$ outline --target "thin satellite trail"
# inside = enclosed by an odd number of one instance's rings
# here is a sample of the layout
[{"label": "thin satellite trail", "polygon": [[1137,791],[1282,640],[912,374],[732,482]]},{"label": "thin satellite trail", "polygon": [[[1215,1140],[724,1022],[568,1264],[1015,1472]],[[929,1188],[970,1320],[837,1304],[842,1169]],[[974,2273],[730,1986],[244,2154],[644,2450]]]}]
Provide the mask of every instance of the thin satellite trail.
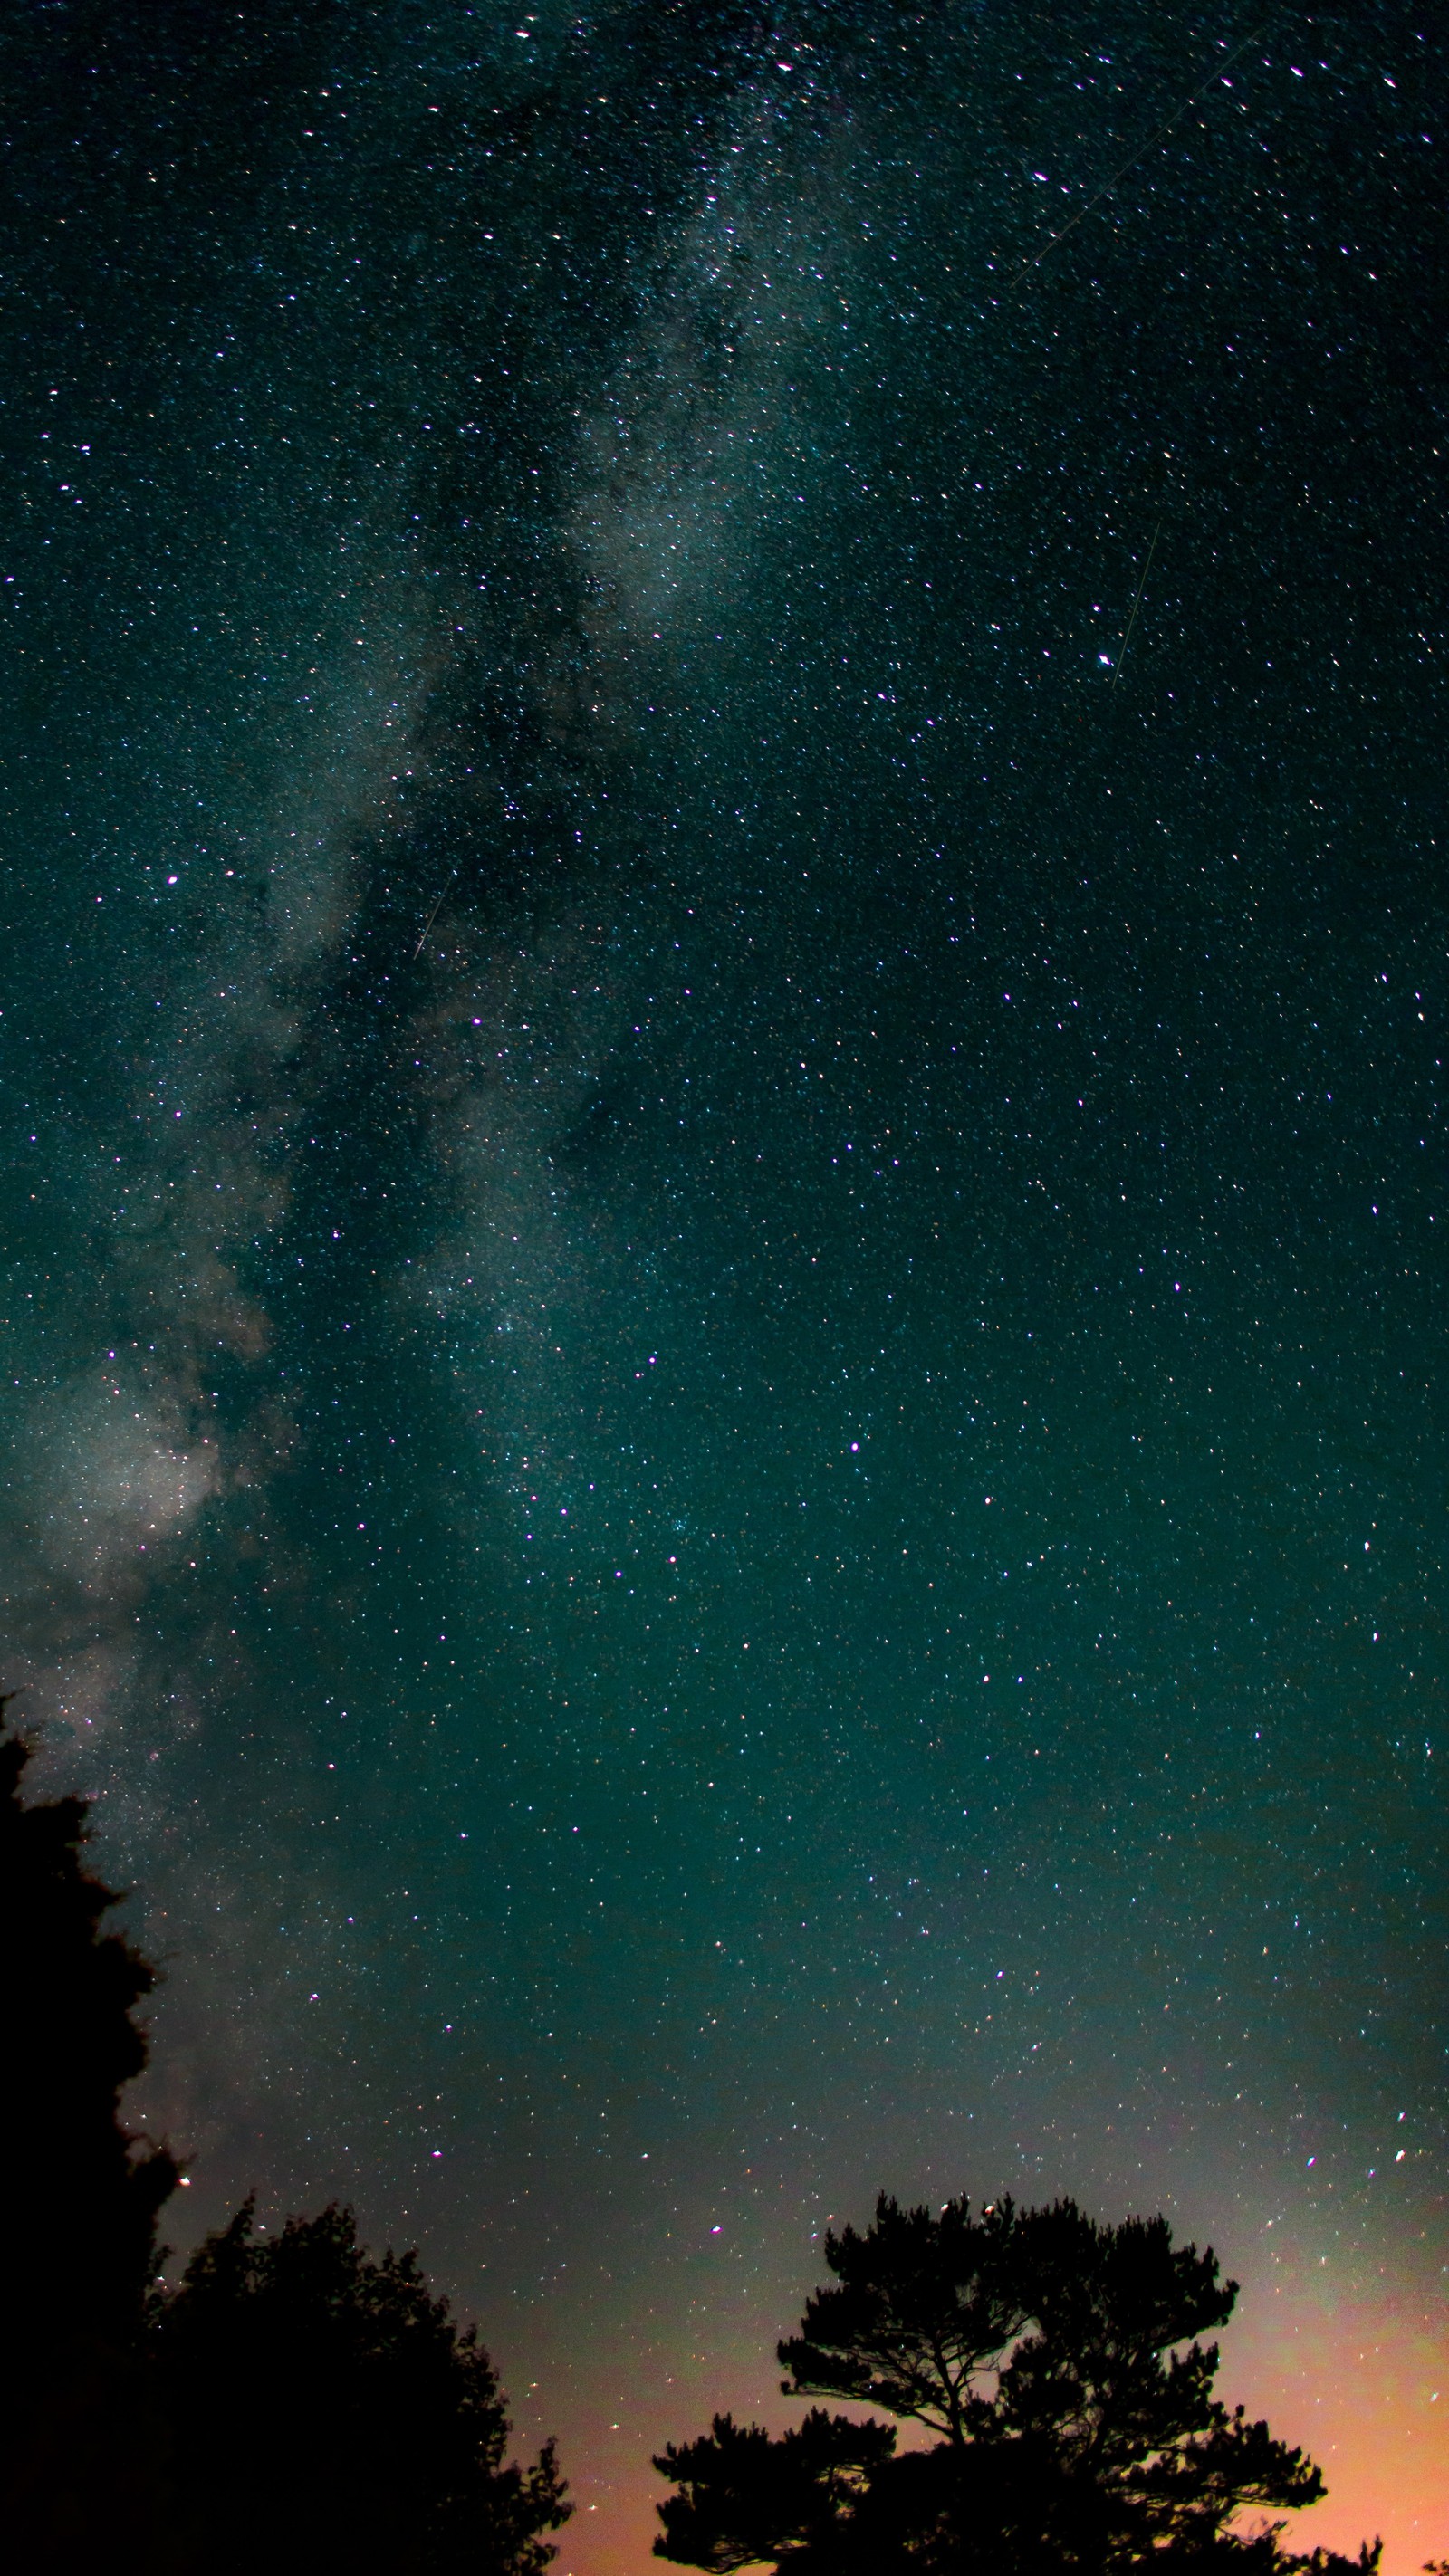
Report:
[{"label": "thin satellite trail", "polygon": [[417,959],[429,935],[458,871],[458,866],[455,864],[436,900],[421,933],[413,954],[413,963]]},{"label": "thin satellite trail", "polygon": [[1060,231],[1052,235],[1038,253],[1023,262],[1006,282],[1006,292],[1014,291],[1024,278],[1041,266],[1051,251],[1066,239],[1103,201],[1136,164],[1168,134],[1181,117],[1209,91],[1233,62],[1267,35],[1280,13],[1274,13],[1216,64],[1206,78],[1172,110],[1166,119],[1120,164]]},{"label": "thin satellite trail", "polygon": [[1160,511],[1154,528],[1114,670],[1112,688],[1115,692],[1145,590],[1145,586],[1161,528],[1163,515]]}]

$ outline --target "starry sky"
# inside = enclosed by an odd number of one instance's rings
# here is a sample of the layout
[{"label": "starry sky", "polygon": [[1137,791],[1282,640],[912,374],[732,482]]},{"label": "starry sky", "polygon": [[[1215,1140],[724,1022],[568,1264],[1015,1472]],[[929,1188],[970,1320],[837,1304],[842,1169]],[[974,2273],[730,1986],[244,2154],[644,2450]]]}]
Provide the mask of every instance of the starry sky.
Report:
[{"label": "starry sky", "polygon": [[137,2112],[193,2156],[178,2246],[257,2186],[264,2216],[347,2196],[374,2242],[412,2242],[500,2359],[522,2440],[557,2429],[578,2501],[560,2576],[621,2576],[648,2563],[653,2449],[727,2403],[784,2421],[770,2351],[821,2269],[820,2236],[875,2194],[1077,2195],[1104,2217],[1161,2206],[1244,2284],[1222,2380],[1326,2466],[1316,2538],[1387,2534],[1389,2576],[1449,2547],[1444,2087],[1445,454],[1444,27],[1406,0],[1214,13],[1186,0],[600,0],[600,6],[37,0],[6,31],[3,1118],[6,1666],[54,1781],[95,1795],[102,1861],[168,1976]]}]

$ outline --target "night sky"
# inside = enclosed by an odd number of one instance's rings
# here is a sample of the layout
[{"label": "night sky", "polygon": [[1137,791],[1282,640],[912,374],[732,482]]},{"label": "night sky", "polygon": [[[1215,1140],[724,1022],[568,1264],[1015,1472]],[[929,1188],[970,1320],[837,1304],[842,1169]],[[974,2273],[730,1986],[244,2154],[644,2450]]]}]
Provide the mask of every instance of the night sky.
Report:
[{"label": "night sky", "polygon": [[1449,2547],[1445,2147],[1445,688],[1444,21],[1399,1],[1214,13],[1173,0],[604,1],[602,6],[30,4],[4,33],[4,809],[5,1665],[54,1781],[97,1796],[101,1861],[168,1977],[137,2112],[193,2155],[178,2245],[258,2186],[264,2217],[342,2196],[483,2325],[526,2442],[557,2429],[578,2500],[560,2576],[639,2576],[657,2487],[647,2454],[728,2403],[785,2421],[771,2349],[821,2270],[820,2235],[875,2196],[1074,2192],[1100,2216],[1162,2208],[1244,2284],[1222,2383],[1321,2459],[1333,2492],[1313,2536],[1387,2535],[1389,2576]]}]

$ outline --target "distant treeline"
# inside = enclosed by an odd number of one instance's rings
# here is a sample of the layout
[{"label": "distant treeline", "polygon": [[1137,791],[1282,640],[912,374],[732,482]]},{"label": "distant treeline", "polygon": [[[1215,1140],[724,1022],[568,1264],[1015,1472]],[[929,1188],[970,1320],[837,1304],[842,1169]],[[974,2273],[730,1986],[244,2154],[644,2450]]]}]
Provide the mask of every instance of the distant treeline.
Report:
[{"label": "distant treeline", "polygon": [[[412,2254],[369,2256],[338,2205],[260,2237],[250,2202],[200,2246],[174,2289],[159,2281],[158,2219],[180,2175],[168,2149],[127,2135],[119,2095],[147,2062],[135,2012],[156,1984],[153,1968],[105,1923],[116,1897],[85,1869],[86,1809],[79,1799],[24,1803],[24,1744],[0,1734],[0,1954],[5,1979],[0,2183],[10,2236],[0,2277],[0,2547],[17,2576],[304,2576],[542,2576],[571,2510],[551,2443],[529,2467],[509,2461],[506,2404],[488,2354],[428,2288]],[[1212,2253],[1175,2245],[1164,2219],[1098,2225],[1072,2205],[904,2208],[882,2195],[870,2226],[826,2238],[831,2283],[810,2297],[799,2333],[778,2346],[786,2394],[845,2401],[850,2415],[815,2407],[780,2437],[724,2416],[656,2461],[669,2486],[655,2554],[718,2575],[755,2565],[810,2576],[1271,2576],[1373,2576],[1378,2544],[1353,2560],[1285,2548],[1281,2515],[1324,2494],[1317,2466],[1212,2395],[1219,2351],[1200,2338],[1228,2321],[1237,2294]],[[916,2428],[911,2448],[897,2449],[897,2421]]]}]

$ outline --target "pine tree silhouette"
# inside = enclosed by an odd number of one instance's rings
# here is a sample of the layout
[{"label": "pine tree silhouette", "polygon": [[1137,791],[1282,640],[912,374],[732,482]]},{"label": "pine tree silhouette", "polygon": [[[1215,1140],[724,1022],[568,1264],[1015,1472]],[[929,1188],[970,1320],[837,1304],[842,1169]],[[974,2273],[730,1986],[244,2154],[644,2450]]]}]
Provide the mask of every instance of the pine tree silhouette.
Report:
[{"label": "pine tree silhouette", "polygon": [[155,2550],[164,2516],[164,2442],[151,2405],[139,2351],[147,2283],[154,2270],[156,2219],[178,2176],[169,2152],[132,2137],[119,2117],[120,2090],[146,2065],[148,2043],[132,2016],[156,1985],[155,1971],[123,1938],[102,1928],[118,1896],[85,1870],[86,1808],[76,1797],[25,1804],[21,1793],[30,1748],[7,1731],[0,1734],[0,2055],[7,2111],[0,2125],[0,2201],[6,2235],[0,2267],[0,2362],[5,2378],[0,2419],[0,2521],[14,2565],[39,2572],[90,2568],[120,2545]]},{"label": "pine tree silhouette", "polygon": [[811,2576],[1112,2576],[1150,2567],[1157,2576],[1288,2576],[1374,2576],[1377,2543],[1354,2560],[1284,2551],[1277,2514],[1318,2501],[1325,2489],[1312,2461],[1212,2395],[1219,2351],[1199,2338],[1229,2319],[1237,2295],[1212,2253],[1175,2245],[1165,2219],[1098,2225],[1068,2201],[1020,2212],[1006,2199],[975,2217],[963,2198],[934,2213],[881,2196],[871,2227],[826,2238],[832,2282],[809,2298],[800,2333],[779,2345],[786,2394],[825,2395],[879,2407],[935,2436],[934,2446],[896,2453],[894,2426],[812,2412],[799,2430],[777,2439],[717,2416],[709,2434],[655,2461],[677,2490],[661,2507],[657,2555],[722,2575],[759,2562]]}]

